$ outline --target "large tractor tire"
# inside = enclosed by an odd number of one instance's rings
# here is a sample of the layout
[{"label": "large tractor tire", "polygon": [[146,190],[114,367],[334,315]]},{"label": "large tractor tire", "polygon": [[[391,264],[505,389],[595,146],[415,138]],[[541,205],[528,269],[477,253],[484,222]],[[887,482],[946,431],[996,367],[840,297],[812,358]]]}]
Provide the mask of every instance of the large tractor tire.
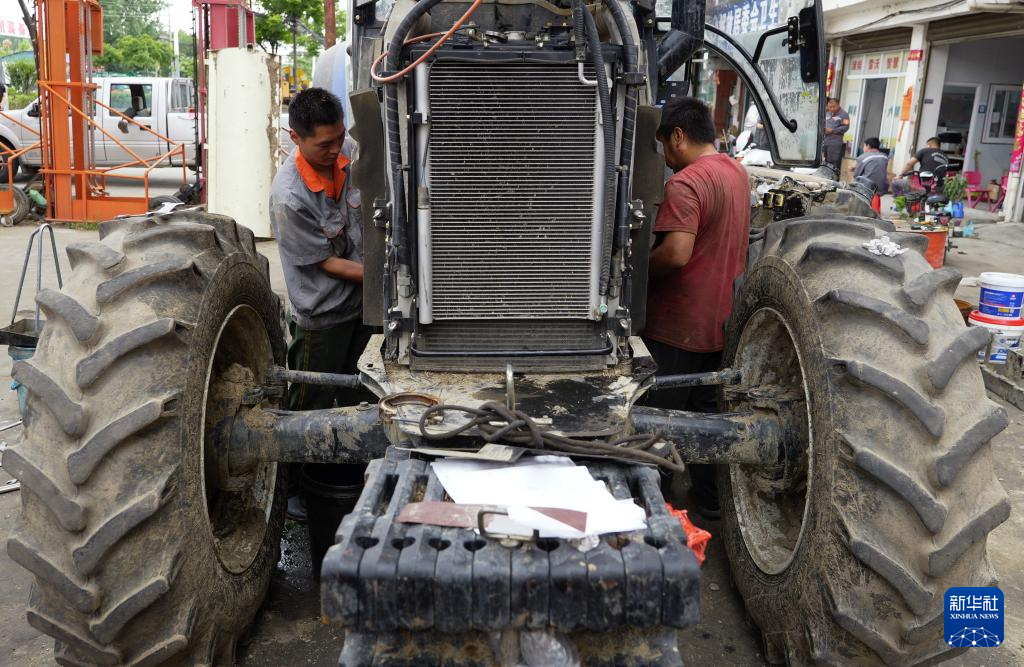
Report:
[{"label": "large tractor tire", "polygon": [[267,261],[256,252],[252,233],[225,217],[185,212],[117,220],[100,225],[100,242],[78,243],[67,248],[73,272],[62,292],[43,290],[36,299],[46,313],[46,324],[33,359],[17,363],[12,375],[28,389],[24,442],[6,452],[3,466],[23,483],[21,521],[7,543],[9,556],[34,575],[27,616],[30,625],[56,639],[56,661],[68,665],[203,665],[231,663],[237,638],[246,630],[264,598],[278,553],[284,508],[284,475],[271,463],[244,477],[229,477],[207,434],[218,422],[238,409],[243,391],[258,382],[267,366],[285,362],[277,299],[270,289]]},{"label": "large tractor tire", "polygon": [[[760,255],[740,287],[728,329],[724,364],[742,370],[743,386],[725,395],[733,410],[782,399],[796,429],[790,463],[777,468],[723,467],[719,475],[724,539],[734,577],[748,611],[763,633],[767,657],[778,664],[919,665],[945,660],[960,651],[943,642],[943,594],[951,586],[994,586],[995,576],[986,554],[986,535],[1009,517],[1010,504],[993,471],[989,441],[1008,424],[1006,412],[987,398],[975,356],[989,341],[985,331],[966,328],[951,295],[961,276],[951,267],[933,271],[922,257],[922,238],[892,233],[889,223],[864,218],[798,219],[770,225]],[[861,244],[887,233],[911,249],[895,257],[872,254]]]}]

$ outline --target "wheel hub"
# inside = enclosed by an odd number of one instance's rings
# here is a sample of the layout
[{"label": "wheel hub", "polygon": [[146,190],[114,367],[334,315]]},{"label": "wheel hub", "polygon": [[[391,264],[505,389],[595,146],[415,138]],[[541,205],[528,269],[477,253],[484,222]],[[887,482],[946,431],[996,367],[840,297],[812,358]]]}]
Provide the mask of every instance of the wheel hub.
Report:
[{"label": "wheel hub", "polygon": [[784,456],[777,466],[732,465],[729,472],[740,531],[751,558],[765,574],[774,575],[782,572],[790,565],[801,544],[808,515],[812,466],[813,439],[807,408],[809,403],[802,362],[793,334],[780,313],[769,307],[756,312],[745,325],[738,347],[734,367],[741,371],[744,388],[726,393],[731,410],[772,409],[786,426],[787,435]]}]

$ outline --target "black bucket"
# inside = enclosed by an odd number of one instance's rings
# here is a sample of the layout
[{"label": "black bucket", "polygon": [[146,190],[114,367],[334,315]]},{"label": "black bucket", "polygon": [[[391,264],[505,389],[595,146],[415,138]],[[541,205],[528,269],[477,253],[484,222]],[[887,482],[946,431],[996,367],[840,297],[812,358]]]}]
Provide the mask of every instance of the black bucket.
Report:
[{"label": "black bucket", "polygon": [[319,579],[321,564],[326,552],[335,543],[335,534],[343,517],[353,509],[362,491],[364,483],[365,464],[307,464],[301,466],[300,485],[306,503],[310,553],[314,576]]}]

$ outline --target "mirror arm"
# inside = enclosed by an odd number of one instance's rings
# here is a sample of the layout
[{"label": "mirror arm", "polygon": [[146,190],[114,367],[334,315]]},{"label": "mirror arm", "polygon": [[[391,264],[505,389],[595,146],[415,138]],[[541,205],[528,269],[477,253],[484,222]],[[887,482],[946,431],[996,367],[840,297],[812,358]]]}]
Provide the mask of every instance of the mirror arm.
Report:
[{"label": "mirror arm", "polygon": [[751,61],[755,65],[759,63],[764,46],[768,38],[774,35],[789,32],[789,26],[779,26],[761,34]]}]

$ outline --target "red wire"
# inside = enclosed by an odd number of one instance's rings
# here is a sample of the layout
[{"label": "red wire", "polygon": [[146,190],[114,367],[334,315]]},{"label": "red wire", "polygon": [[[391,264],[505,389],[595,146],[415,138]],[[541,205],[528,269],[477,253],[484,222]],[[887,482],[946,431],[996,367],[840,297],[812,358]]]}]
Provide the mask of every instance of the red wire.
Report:
[{"label": "red wire", "polygon": [[[383,52],[374,62],[371,68],[371,77],[376,81],[382,83],[389,83],[404,77],[416,67],[427,59],[455,33],[471,16],[482,3],[482,0],[474,0],[473,4],[466,11],[444,35],[423,54],[412,63],[397,73],[384,77],[378,76],[375,72],[379,64],[389,53]],[[414,38],[405,42],[405,44],[411,44],[438,36],[439,32]]]}]

